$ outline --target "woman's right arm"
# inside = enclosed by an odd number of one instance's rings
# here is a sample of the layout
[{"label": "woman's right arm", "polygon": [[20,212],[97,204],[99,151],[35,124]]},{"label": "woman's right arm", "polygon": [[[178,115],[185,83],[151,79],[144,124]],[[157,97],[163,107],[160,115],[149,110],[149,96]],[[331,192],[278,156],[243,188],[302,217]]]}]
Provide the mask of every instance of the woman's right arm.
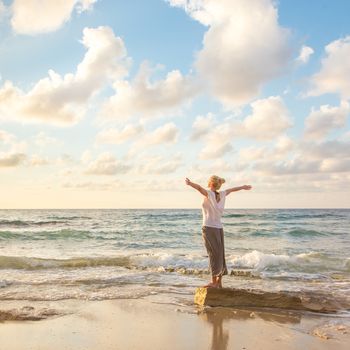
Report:
[{"label": "woman's right arm", "polygon": [[188,185],[192,187],[198,191],[203,195],[207,197],[208,195],[207,191],[204,188],[197,184],[192,182],[187,178],[186,177],[185,183],[186,181],[186,185]]},{"label": "woman's right arm", "polygon": [[249,190],[253,187],[250,185],[242,185],[244,186],[235,187],[227,189],[226,190],[226,195],[231,194],[229,193],[234,192],[242,190]]}]

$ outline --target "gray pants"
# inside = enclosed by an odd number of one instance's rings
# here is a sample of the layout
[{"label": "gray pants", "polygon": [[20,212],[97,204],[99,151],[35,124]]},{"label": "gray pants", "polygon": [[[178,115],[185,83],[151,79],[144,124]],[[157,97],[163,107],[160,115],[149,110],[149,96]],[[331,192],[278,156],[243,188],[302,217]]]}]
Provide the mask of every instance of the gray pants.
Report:
[{"label": "gray pants", "polygon": [[225,258],[224,243],[224,236],[223,229],[205,226],[202,226],[202,235],[209,258],[209,265],[211,272],[212,276],[220,276],[228,274]]}]

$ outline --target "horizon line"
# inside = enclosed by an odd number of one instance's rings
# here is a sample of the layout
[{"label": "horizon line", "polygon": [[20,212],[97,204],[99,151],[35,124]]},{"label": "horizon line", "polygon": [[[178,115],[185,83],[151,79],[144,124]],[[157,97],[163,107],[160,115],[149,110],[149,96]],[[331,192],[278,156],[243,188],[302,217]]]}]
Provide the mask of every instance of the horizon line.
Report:
[{"label": "horizon line", "polygon": [[[58,208],[0,208],[0,210],[192,210],[197,209],[200,211],[201,207],[195,207],[187,208],[179,207],[165,208],[161,207],[147,208],[142,207],[138,208],[137,207],[133,208],[111,208],[113,207],[107,208],[93,208],[95,207],[87,208],[77,208],[62,207]],[[330,210],[349,210],[350,207],[258,207],[256,208],[225,208],[225,210],[289,210]]]}]

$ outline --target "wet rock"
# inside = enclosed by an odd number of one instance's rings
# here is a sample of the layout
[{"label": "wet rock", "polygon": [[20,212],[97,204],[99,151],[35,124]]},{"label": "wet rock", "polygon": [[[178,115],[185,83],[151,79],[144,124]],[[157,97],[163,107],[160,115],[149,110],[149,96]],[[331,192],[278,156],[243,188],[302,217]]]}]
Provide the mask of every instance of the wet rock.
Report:
[{"label": "wet rock", "polygon": [[296,310],[301,310],[326,313],[336,312],[338,310],[346,308],[346,305],[338,300],[334,300],[330,297],[324,294],[320,294],[314,293],[306,294],[306,292],[268,292],[260,290],[230,289],[232,288],[196,288],[194,299],[195,304],[209,306],[240,307],[274,308]]}]

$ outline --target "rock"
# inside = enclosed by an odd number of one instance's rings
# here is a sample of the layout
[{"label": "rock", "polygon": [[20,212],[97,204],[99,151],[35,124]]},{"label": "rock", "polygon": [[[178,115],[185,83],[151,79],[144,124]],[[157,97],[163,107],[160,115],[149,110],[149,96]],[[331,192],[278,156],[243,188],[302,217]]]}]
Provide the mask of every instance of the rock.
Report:
[{"label": "rock", "polygon": [[311,295],[305,295],[305,293],[289,292],[269,292],[258,290],[233,289],[229,288],[196,288],[194,299],[195,304],[203,306],[245,307],[261,307],[297,310],[301,310],[326,313],[329,312],[335,312],[337,309],[335,305],[331,300],[325,299],[326,297],[322,295],[313,294]]},{"label": "rock", "polygon": [[313,331],[313,335],[318,337],[322,339],[326,339],[327,340],[331,338],[331,336],[332,335],[328,334],[322,330],[318,329],[316,329]]}]

